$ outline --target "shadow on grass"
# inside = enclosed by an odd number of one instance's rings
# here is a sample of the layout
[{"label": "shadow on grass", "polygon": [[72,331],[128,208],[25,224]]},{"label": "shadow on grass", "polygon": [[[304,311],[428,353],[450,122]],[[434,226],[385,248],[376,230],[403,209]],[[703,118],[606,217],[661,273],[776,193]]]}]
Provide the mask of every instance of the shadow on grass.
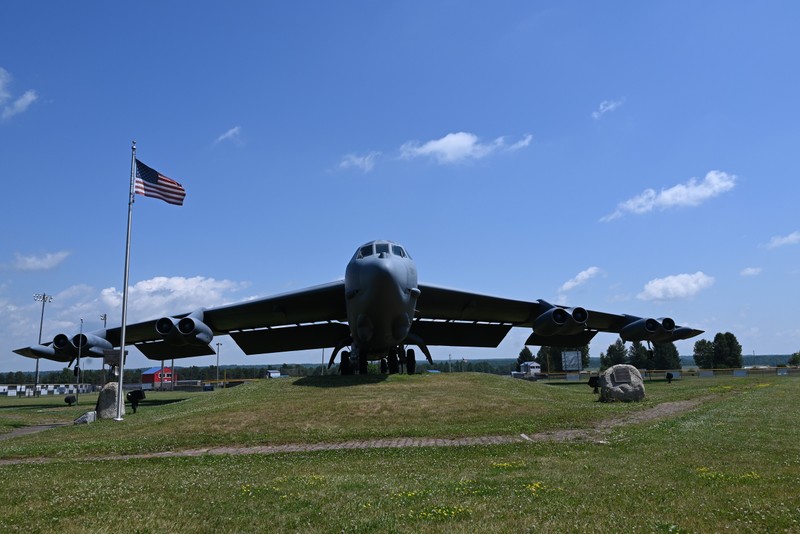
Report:
[{"label": "shadow on grass", "polygon": [[[149,406],[153,407],[158,406],[167,405],[188,400],[185,398],[180,398],[176,399],[167,399],[151,400],[147,399],[140,401],[139,406]],[[126,406],[131,403],[126,402]]]},{"label": "shadow on grass", "polygon": [[562,382],[544,382],[544,385],[561,387],[566,386],[580,386],[587,387],[587,381],[564,381]]},{"label": "shadow on grass", "polygon": [[388,375],[378,375],[369,374],[365,375],[361,375],[343,376],[339,375],[319,376],[312,376],[300,378],[292,384],[298,386],[325,388],[336,388],[357,386],[367,384],[372,384],[384,382],[388,377]]},{"label": "shadow on grass", "polygon": [[37,411],[53,409],[58,410],[62,409],[66,407],[70,407],[68,403],[58,404],[54,404],[50,403],[46,404],[40,403],[31,404],[26,403],[22,404],[14,404],[10,405],[0,406],[0,411],[5,410],[37,410]]}]

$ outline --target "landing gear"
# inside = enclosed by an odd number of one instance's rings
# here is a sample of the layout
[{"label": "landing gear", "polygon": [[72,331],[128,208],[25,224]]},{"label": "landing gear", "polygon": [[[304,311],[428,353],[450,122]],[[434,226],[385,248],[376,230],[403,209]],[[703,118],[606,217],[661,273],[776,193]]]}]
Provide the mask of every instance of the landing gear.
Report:
[{"label": "landing gear", "polygon": [[350,357],[350,351],[342,351],[340,358],[340,373],[343,375],[353,375],[354,371],[351,364]]},{"label": "landing gear", "polygon": [[416,362],[415,357],[415,353],[414,349],[408,349],[406,353],[406,361],[405,363],[407,375],[411,375],[415,374]]},{"label": "landing gear", "polygon": [[388,363],[386,358],[382,358],[380,361],[380,370],[381,374],[388,374]]},{"label": "landing gear", "polygon": [[396,350],[391,350],[388,356],[388,366],[389,374],[397,374],[399,371],[399,358]]},{"label": "landing gear", "polygon": [[359,368],[359,374],[364,375],[368,374],[368,361],[366,355],[367,354],[359,354],[358,356]]}]

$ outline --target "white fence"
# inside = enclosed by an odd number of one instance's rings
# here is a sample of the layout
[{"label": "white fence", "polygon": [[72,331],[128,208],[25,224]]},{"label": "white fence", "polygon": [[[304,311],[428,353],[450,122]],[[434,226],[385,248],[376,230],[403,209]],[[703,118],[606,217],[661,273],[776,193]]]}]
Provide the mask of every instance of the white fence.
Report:
[{"label": "white fence", "polygon": [[[39,384],[39,396],[45,396],[66,395],[78,393],[89,393],[94,390],[94,386],[90,384]],[[31,397],[35,396],[35,387],[32,385],[8,385],[0,384],[0,396],[19,397]]]}]

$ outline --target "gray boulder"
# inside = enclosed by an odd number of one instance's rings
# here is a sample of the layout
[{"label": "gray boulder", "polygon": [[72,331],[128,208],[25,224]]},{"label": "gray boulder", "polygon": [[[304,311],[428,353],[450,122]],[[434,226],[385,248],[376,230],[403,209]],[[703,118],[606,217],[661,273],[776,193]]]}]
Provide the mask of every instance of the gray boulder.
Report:
[{"label": "gray boulder", "polygon": [[645,396],[645,389],[643,380],[639,371],[633,366],[625,364],[618,364],[609,368],[600,375],[599,379],[600,395],[599,400],[604,402],[625,401],[623,402],[639,401],[643,400]]},{"label": "gray boulder", "polygon": [[[97,418],[100,419],[112,419],[116,417],[117,413],[117,396],[118,382],[109,382],[103,386],[99,394],[96,406]],[[123,401],[122,411],[122,415],[125,416],[125,407]]]}]

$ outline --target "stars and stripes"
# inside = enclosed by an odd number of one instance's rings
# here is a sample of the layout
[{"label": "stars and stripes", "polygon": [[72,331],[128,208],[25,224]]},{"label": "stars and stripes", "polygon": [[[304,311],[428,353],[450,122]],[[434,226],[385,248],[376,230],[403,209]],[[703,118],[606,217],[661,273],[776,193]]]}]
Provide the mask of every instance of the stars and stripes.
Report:
[{"label": "stars and stripes", "polygon": [[174,205],[182,205],[186,194],[185,190],[181,184],[165,176],[136,159],[135,193],[154,198],[158,198]]}]

